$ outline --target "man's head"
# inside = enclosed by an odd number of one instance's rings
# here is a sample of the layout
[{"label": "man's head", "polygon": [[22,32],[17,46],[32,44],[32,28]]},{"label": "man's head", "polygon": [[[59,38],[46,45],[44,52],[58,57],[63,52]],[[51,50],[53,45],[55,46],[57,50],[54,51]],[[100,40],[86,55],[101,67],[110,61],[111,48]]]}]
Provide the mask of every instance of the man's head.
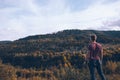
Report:
[{"label": "man's head", "polygon": [[95,34],[94,34],[90,35],[91,42],[92,41],[96,41],[97,37]]}]

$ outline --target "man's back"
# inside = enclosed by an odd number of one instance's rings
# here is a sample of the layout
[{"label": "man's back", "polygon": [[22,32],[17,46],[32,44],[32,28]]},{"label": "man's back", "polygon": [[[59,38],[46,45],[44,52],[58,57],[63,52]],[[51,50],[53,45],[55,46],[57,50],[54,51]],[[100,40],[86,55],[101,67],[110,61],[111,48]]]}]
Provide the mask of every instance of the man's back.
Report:
[{"label": "man's back", "polygon": [[89,53],[89,59],[93,59],[98,60],[100,59],[100,56],[98,55],[102,55],[102,48],[101,44],[100,44],[96,42],[91,42],[93,43],[90,43],[88,47]]}]

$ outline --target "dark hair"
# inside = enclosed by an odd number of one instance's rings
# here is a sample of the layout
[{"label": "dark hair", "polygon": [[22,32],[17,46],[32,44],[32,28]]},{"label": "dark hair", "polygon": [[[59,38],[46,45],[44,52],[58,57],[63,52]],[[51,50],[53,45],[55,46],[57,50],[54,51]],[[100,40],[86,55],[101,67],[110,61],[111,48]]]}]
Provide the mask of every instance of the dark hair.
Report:
[{"label": "dark hair", "polygon": [[97,38],[98,37],[94,34],[93,33],[90,37],[92,41],[95,41]]}]

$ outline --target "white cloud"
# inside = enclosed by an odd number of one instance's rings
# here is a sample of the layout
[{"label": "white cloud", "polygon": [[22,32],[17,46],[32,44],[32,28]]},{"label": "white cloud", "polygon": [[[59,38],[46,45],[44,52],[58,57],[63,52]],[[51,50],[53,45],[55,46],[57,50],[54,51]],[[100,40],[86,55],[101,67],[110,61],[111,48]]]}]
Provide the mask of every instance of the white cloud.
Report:
[{"label": "white cloud", "polygon": [[0,4],[2,4],[0,7],[0,36],[1,34],[0,39],[3,40],[13,40],[29,35],[42,34],[54,32],[61,30],[68,29],[93,29],[98,30],[96,29],[104,30],[103,26],[104,27],[106,26],[105,30],[116,30],[114,29],[120,30],[118,26],[115,25],[114,28],[108,26],[108,24],[105,24],[103,23],[109,20],[110,23],[112,19],[113,21],[113,18],[120,19],[120,5],[119,7],[120,2],[119,0],[108,4],[104,3],[105,0],[97,1],[88,6],[86,9],[74,12],[71,12],[71,5],[66,2],[66,0],[47,0],[45,4],[46,5],[41,5],[43,1],[39,2],[35,0],[17,0],[19,1],[13,0],[2,0],[4,1],[0,1]]}]

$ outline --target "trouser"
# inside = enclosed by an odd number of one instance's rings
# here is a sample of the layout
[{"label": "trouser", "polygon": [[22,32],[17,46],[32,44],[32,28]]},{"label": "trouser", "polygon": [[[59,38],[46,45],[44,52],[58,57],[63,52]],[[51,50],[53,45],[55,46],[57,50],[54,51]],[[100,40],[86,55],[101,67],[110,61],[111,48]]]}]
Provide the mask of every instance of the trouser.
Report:
[{"label": "trouser", "polygon": [[96,68],[99,75],[101,79],[102,80],[106,80],[104,74],[103,73],[102,66],[102,62],[99,60],[90,60],[88,64],[90,72],[91,80],[96,80],[95,75],[95,68]]}]

